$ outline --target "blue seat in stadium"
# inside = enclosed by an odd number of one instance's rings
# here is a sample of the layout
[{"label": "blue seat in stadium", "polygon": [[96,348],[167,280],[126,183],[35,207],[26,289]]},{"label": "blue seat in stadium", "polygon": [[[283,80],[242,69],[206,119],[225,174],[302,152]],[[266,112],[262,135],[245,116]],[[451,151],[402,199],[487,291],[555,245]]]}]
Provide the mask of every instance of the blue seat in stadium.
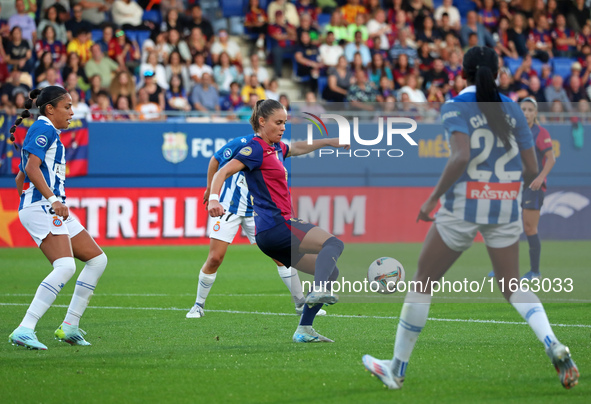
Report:
[{"label": "blue seat in stadium", "polygon": [[136,31],[136,39],[140,47],[141,48],[144,42],[149,38],[150,38],[151,32],[151,31],[146,30],[142,30],[140,31]]},{"label": "blue seat in stadium", "polygon": [[244,8],[244,0],[220,0],[220,4],[224,17],[229,17],[242,16]]},{"label": "blue seat in stadium", "polygon": [[[264,10],[267,10],[268,8],[268,6],[271,2],[271,0],[259,0],[259,7]],[[248,4],[248,1],[247,2]]]},{"label": "blue seat in stadium", "polygon": [[330,23],[331,14],[322,13],[320,14],[319,14],[317,19],[318,25],[322,28]]},{"label": "blue seat in stadium", "polygon": [[532,68],[540,77],[542,70],[543,62],[538,59],[532,59]]},{"label": "blue seat in stadium", "polygon": [[101,29],[93,29],[91,32],[91,37],[93,42],[97,42],[99,40],[103,38],[103,33]]},{"label": "blue seat in stadium", "polygon": [[128,39],[133,42],[133,41],[137,41],[137,36],[136,31],[130,30],[126,31],[125,32],[127,39]]},{"label": "blue seat in stadium", "polygon": [[318,99],[320,99],[322,98],[322,94],[325,88],[327,87],[328,83],[328,78],[325,76],[320,76],[318,79]]},{"label": "blue seat in stadium", "polygon": [[565,58],[553,58],[551,64],[552,62],[552,69],[554,75],[558,74],[565,80],[571,73],[571,66],[573,62],[574,64],[575,59]]},{"label": "blue seat in stadium", "polygon": [[475,10],[477,9],[476,5],[473,1],[469,0],[457,0],[453,2],[453,4],[458,10],[459,11],[461,16],[466,16],[466,14],[470,11]]},{"label": "blue seat in stadium", "polygon": [[147,11],[146,9],[143,14],[142,20],[145,21],[150,21],[158,25],[160,25],[162,21],[162,16],[159,10],[151,10]]},{"label": "blue seat in stadium", "polygon": [[514,75],[518,68],[521,66],[522,62],[522,58],[518,58],[514,59],[514,58],[505,57],[504,59],[505,65],[510,71],[512,75]]},{"label": "blue seat in stadium", "polygon": [[295,55],[293,58],[292,69],[293,67],[293,73],[292,77],[296,82],[301,83],[305,83],[311,80],[311,78],[309,75],[305,76],[301,76],[297,75],[297,68],[298,64],[295,59]]}]

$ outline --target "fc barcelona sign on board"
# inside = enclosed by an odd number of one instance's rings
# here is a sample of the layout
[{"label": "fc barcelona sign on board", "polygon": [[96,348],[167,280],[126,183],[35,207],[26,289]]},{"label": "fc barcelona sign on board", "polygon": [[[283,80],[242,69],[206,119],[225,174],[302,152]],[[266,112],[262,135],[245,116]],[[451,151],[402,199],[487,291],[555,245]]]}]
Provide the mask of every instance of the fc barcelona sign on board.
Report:
[{"label": "fc barcelona sign on board", "polygon": [[163,134],[164,141],[162,147],[162,152],[165,159],[166,160],[174,164],[179,163],[185,160],[188,154],[187,134],[180,132],[168,132]]}]

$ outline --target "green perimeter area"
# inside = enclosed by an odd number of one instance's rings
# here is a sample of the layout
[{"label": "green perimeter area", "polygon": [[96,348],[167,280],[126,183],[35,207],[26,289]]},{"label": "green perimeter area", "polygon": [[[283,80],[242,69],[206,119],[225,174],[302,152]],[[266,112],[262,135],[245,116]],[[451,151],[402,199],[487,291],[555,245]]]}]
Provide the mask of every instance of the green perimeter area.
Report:
[{"label": "green perimeter area", "polygon": [[[434,320],[427,323],[411,359],[403,390],[390,392],[364,370],[360,359],[365,352],[381,358],[391,358],[403,293],[381,296],[371,303],[344,297],[343,302],[327,309],[330,315],[316,319],[315,329],[336,341],[332,344],[295,344],[290,341],[298,321],[285,287],[278,276],[274,264],[254,246],[231,246],[206,304],[206,317],[186,320],[185,314],[194,302],[199,268],[207,256],[207,247],[106,248],[109,264],[81,324],[92,347],[73,347],[53,340],[53,332],[63,319],[75,282],[71,280],[36,328],[39,339],[49,347],[48,351],[29,351],[6,343],[0,344],[0,401],[8,403],[61,403],[72,400],[89,403],[117,400],[126,402],[296,403],[310,401],[326,403],[388,402],[405,403],[493,403],[591,403],[591,390],[587,377],[591,364],[591,302],[589,264],[591,242],[543,242],[542,271],[546,277],[574,278],[574,294],[541,294],[550,320],[559,339],[569,346],[581,372],[580,385],[569,391],[563,389],[543,349],[528,326],[506,302],[496,303],[470,298],[459,302],[436,298],[429,315]],[[37,249],[1,249],[0,330],[6,340],[24,314],[40,281],[52,269]],[[361,279],[372,259],[389,255],[404,263],[409,281],[416,267],[420,244],[399,244],[385,245],[349,244],[338,263],[346,279]],[[449,273],[450,280],[471,277],[481,280],[491,269],[484,245],[476,244],[462,256]],[[528,266],[527,244],[521,244],[522,274]],[[502,322],[479,322],[454,320],[490,320]]]}]

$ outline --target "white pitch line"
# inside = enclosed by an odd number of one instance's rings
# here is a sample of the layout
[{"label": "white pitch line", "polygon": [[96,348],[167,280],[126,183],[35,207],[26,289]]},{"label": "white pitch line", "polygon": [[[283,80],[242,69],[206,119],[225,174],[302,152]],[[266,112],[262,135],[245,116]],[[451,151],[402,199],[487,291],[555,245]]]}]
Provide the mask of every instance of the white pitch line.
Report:
[{"label": "white pitch line", "polygon": [[[167,308],[157,307],[130,307],[108,306],[89,306],[88,309],[123,310],[161,311],[187,311],[187,308],[179,308],[171,307]],[[466,319],[427,318],[429,320],[443,322],[487,323],[493,324],[516,325],[529,325],[525,322],[504,321],[492,320]],[[269,312],[247,311],[225,310],[205,310],[205,312],[236,314],[246,314],[272,316],[300,316],[294,313],[279,313]],[[329,314],[328,317],[358,319],[380,319],[395,320],[400,317],[395,316],[378,316],[356,315],[351,315]],[[591,325],[583,324],[551,324],[552,327],[557,327],[591,328]],[[26,303],[4,303],[0,302],[0,306],[30,306]],[[66,308],[70,306],[67,305],[51,305],[54,307]]]}]

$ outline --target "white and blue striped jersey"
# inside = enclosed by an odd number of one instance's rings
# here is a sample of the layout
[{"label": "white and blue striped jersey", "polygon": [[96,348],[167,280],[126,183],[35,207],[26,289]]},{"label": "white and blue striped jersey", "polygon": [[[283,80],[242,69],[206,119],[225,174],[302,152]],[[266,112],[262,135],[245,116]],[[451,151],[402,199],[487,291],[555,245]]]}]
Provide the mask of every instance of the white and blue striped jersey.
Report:
[{"label": "white and blue striped jersey", "polygon": [[507,97],[501,95],[504,110],[508,116],[510,124],[514,129],[510,142],[512,147],[507,152],[501,140],[494,135],[487,123],[485,115],[480,110],[476,101],[476,86],[469,86],[456,97],[443,105],[441,111],[442,120],[448,141],[452,132],[460,132],[469,135],[471,149],[470,160],[464,173],[440,199],[442,209],[465,221],[480,224],[505,224],[520,220],[521,207],[522,165],[519,152],[534,146],[532,134],[525,118],[518,104],[513,102]]},{"label": "white and blue striped jersey", "polygon": [[35,204],[47,204],[48,202],[44,196],[37,190],[26,175],[25,168],[31,154],[40,158],[42,162],[40,168],[46,182],[55,196],[61,197],[63,202],[66,196],[64,186],[66,175],[65,147],[61,142],[59,137],[60,131],[56,129],[48,118],[44,116],[40,116],[36,122],[32,124],[27,133],[21,151],[21,163],[18,168],[25,173],[25,184],[29,184],[29,187],[22,193],[19,210]]},{"label": "white and blue striped jersey", "polygon": [[[242,171],[235,174],[226,180],[220,194],[220,203],[226,211],[234,214],[238,216],[249,217],[253,217],[253,207],[251,202],[251,198],[245,178],[244,174]],[[224,147],[217,151],[214,156],[219,163],[220,169],[237,155],[240,150],[255,136],[252,134],[247,136],[236,138],[227,143]]]}]

